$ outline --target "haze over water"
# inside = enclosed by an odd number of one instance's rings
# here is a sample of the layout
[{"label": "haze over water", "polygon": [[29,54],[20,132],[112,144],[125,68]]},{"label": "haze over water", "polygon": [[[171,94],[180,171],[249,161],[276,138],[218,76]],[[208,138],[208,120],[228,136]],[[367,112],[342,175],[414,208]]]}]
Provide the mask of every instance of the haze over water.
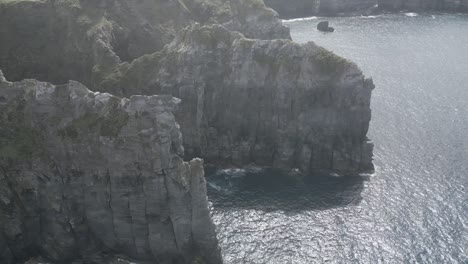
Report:
[{"label": "haze over water", "polygon": [[208,177],[209,197],[213,205],[213,214],[226,263],[299,263],[468,263],[468,15],[422,14],[415,16],[398,14],[378,16],[374,18],[326,18],[335,29],[335,33],[327,34],[316,31],[317,19],[286,21],[291,30],[293,39],[301,43],[313,41],[357,63],[366,75],[372,77],[376,86],[372,101],[373,114],[369,135],[375,144],[374,161],[377,171],[371,177],[329,178],[312,178],[305,184],[268,172],[245,176],[245,171],[224,171]]}]

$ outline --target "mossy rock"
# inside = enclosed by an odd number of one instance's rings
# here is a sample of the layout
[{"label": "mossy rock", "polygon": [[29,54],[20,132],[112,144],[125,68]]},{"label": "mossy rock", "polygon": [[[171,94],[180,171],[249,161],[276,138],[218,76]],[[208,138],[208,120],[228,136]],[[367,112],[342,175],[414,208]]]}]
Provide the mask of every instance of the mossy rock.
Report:
[{"label": "mossy rock", "polygon": [[75,120],[69,125],[62,129],[58,130],[58,135],[64,138],[69,138],[73,140],[80,141],[80,135],[87,135],[91,133],[97,133],[101,136],[115,138],[117,137],[123,127],[128,123],[129,115],[125,112],[118,108],[119,99],[114,97],[113,96],[111,104],[108,111],[105,115],[100,115],[96,113],[87,113]]},{"label": "mossy rock", "polygon": [[7,107],[5,111],[0,115],[0,159],[30,159],[35,155],[43,151],[43,140],[40,131],[28,125],[30,123],[24,113],[25,107],[25,101],[20,101],[16,106],[12,105]]},{"label": "mossy rock", "polygon": [[334,76],[342,74],[346,67],[350,65],[349,61],[321,47],[317,47],[318,51],[313,54],[311,62],[317,65],[321,73],[330,75]]}]

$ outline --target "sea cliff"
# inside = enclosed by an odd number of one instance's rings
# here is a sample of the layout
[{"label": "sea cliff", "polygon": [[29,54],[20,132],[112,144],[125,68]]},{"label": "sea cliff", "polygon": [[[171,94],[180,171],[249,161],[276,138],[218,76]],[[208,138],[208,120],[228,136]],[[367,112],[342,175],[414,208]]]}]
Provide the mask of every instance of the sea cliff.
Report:
[{"label": "sea cliff", "polygon": [[15,263],[38,254],[51,260],[61,262],[70,262],[76,258],[87,257],[102,250],[111,250],[140,259],[154,259],[162,263],[189,263],[197,259],[210,263],[220,263],[221,259],[214,230],[209,214],[202,160],[196,159],[186,163],[182,159],[183,151],[182,140],[179,128],[172,113],[181,100],[168,96],[133,96],[128,99],[115,97],[109,94],[92,92],[78,82],[58,86],[33,80],[12,83],[2,79],[0,83],[0,240],[3,245],[0,259],[2,263]]}]

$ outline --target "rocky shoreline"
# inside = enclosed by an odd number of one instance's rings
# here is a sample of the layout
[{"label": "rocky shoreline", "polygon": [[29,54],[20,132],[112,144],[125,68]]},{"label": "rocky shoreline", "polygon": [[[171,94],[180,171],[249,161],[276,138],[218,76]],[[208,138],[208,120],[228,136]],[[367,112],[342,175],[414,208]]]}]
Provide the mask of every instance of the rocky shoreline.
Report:
[{"label": "rocky shoreline", "polygon": [[94,263],[100,254],[123,255],[142,261],[156,261],[160,263],[222,263],[208,206],[202,159],[211,164],[249,165],[298,170],[308,174],[320,172],[352,175],[372,171],[372,145],[366,137],[371,116],[370,101],[374,86],[371,79],[366,79],[356,65],[312,43],[300,45],[291,41],[289,32],[273,10],[256,0],[229,1],[225,0],[170,1],[76,0],[0,0],[0,79],[0,263],[15,263],[39,256],[53,262],[71,262],[78,259]]}]

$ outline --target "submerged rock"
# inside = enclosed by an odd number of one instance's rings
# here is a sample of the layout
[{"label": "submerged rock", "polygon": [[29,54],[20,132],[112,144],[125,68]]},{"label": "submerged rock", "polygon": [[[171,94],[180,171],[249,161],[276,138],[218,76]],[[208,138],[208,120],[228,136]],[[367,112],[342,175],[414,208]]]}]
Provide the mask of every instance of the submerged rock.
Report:
[{"label": "submerged rock", "polygon": [[15,263],[38,254],[53,261],[66,262],[104,250],[119,252],[138,259],[155,260],[159,263],[188,263],[198,258],[209,263],[222,263],[214,229],[209,215],[202,159],[195,159],[187,163],[182,161],[183,150],[180,131],[172,113],[180,100],[169,96],[133,96],[128,99],[122,99],[108,94],[91,92],[81,84],[74,82],[59,86],[33,80],[12,83],[2,80],[0,87],[0,126],[0,263]]}]

